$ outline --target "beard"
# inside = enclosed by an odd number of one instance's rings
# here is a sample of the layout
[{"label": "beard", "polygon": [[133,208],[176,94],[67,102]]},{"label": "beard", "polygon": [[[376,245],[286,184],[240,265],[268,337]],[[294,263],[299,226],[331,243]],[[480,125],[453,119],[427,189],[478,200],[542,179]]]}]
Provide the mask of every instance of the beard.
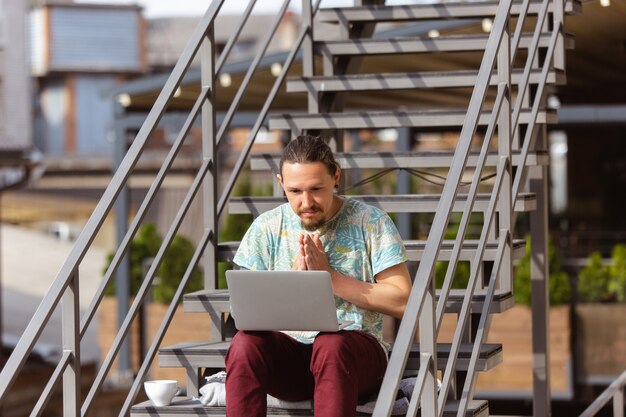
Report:
[{"label": "beard", "polygon": [[[304,218],[302,215],[303,211],[298,211],[298,215],[301,221],[301,225],[305,230],[310,231],[315,231],[326,223],[326,218],[322,215],[320,217]],[[318,207],[313,207],[306,211],[314,211],[317,215],[317,213],[322,214],[322,210]]]}]

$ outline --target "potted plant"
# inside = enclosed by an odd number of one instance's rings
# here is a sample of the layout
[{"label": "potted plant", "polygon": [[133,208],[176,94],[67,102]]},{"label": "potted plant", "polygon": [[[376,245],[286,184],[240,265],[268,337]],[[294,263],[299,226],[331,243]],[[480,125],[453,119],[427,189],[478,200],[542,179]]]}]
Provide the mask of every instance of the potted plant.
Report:
[{"label": "potted plant", "polygon": [[587,265],[579,273],[577,286],[580,302],[576,307],[577,331],[576,341],[578,349],[578,368],[584,377],[586,383],[603,384],[610,382],[626,368],[626,309],[626,244],[618,244],[613,248],[610,260],[607,264],[599,252],[592,253],[588,259]]}]

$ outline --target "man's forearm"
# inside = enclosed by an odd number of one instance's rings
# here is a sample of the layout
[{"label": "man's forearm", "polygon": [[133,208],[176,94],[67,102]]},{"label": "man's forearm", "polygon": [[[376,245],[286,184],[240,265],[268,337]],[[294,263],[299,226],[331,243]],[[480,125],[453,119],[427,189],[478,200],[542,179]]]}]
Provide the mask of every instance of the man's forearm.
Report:
[{"label": "man's forearm", "polygon": [[400,279],[394,279],[373,283],[364,282],[349,276],[343,275],[336,271],[331,271],[333,290],[336,295],[361,308],[386,314],[397,318],[401,318],[404,312],[408,298],[410,288],[405,285],[398,285],[395,281],[400,281]]}]

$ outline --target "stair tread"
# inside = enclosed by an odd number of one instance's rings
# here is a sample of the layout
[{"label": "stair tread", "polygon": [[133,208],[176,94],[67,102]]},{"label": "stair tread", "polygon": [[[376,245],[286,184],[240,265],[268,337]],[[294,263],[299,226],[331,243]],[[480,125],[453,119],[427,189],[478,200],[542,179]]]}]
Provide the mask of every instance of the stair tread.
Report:
[{"label": "stair tread", "polygon": [[[211,407],[203,405],[199,400],[182,397],[176,397],[169,406],[161,407],[153,406],[150,401],[145,401],[135,405],[131,409],[131,416],[144,416],[157,417],[179,416],[183,415],[192,416],[225,416],[225,407]],[[485,400],[471,400],[468,405],[468,409],[465,415],[467,417],[484,417],[488,416],[488,402]],[[312,410],[301,410],[270,408],[268,406],[267,415],[269,417],[278,416],[283,417],[288,416],[309,417],[313,417]],[[458,401],[448,400],[444,410],[444,417],[450,417],[456,416],[456,411],[458,408]],[[372,414],[357,413],[357,416],[366,416]]]},{"label": "stair tread", "polygon": [[[184,300],[201,299],[219,301],[229,301],[229,289],[218,289],[214,290],[210,289],[204,289],[188,293],[184,295]],[[466,289],[452,289],[448,298],[449,301],[462,301],[465,297]],[[512,292],[510,290],[496,289],[494,292],[494,300],[500,300],[508,298],[512,296]],[[477,300],[484,300],[486,293],[486,289],[479,289],[474,292],[473,298]],[[437,289],[437,298],[441,292]]]},{"label": "stair tread", "polygon": [[[163,367],[220,368],[224,367],[224,359],[230,345],[230,341],[222,341],[218,342],[184,342],[169,346],[159,348],[159,366]],[[479,353],[477,369],[481,371],[487,371],[502,362],[502,344],[484,344]],[[473,346],[469,344],[461,344],[457,361],[457,370],[466,370],[471,356]],[[451,349],[451,343],[437,343],[438,369],[444,369],[447,364]],[[419,344],[413,344],[407,362],[406,370],[415,370],[419,369],[420,357]]]},{"label": "stair tread", "polygon": [[[230,312],[230,298],[228,289],[218,289],[216,290],[201,290],[189,293],[184,295],[184,310],[187,312],[206,312],[210,310],[221,312]],[[490,309],[490,313],[500,313],[513,307],[515,303],[513,294],[511,290],[496,289],[492,301]],[[451,313],[460,311],[466,293],[466,289],[451,289],[446,304],[446,312]],[[473,312],[481,312],[486,294],[486,289],[477,289],[474,293],[471,307]],[[440,294],[440,290],[436,290],[436,295],[438,300]]]},{"label": "stair tread", "polygon": [[[307,92],[314,90],[319,92],[330,91],[365,91],[428,88],[443,88],[466,87],[474,86],[478,75],[478,70],[458,70],[454,71],[435,71],[392,73],[358,74],[331,76],[290,77],[287,82],[287,92]],[[547,84],[561,84],[565,84],[565,71],[551,69],[548,74]],[[515,84],[521,81],[523,74],[523,69],[514,69],[511,75],[511,82]],[[540,82],[541,69],[532,69],[529,80],[531,84]],[[499,81],[495,72],[490,80],[490,85],[497,85]]]},{"label": "stair tread", "polygon": [[[335,158],[342,170],[351,169],[357,169],[378,168],[382,169],[391,168],[430,168],[449,167],[455,151],[367,151],[365,152],[354,152],[336,153]],[[250,170],[270,170],[275,173],[279,173],[280,154],[264,154],[250,155]],[[526,161],[526,165],[547,165],[549,161],[549,154],[545,151],[529,152]],[[490,152],[486,161],[486,166],[497,166],[499,155],[495,152]],[[472,167],[476,166],[479,154],[478,152],[471,152],[468,159],[467,166]],[[517,166],[520,162],[520,151],[512,151],[512,165]]]},{"label": "stair tread", "polygon": [[[486,46],[489,34],[456,34],[431,38],[426,36],[384,38],[375,38],[343,40],[332,40],[315,43],[316,52],[323,55],[359,55],[357,56],[417,53],[442,52],[483,51]],[[524,49],[529,48],[533,33],[523,33],[520,39],[519,48]],[[551,36],[550,32],[544,32],[540,35],[539,47],[547,47]],[[574,39],[571,34],[564,34],[564,44],[566,49],[574,49]]]},{"label": "stair tread", "polygon": [[[432,213],[437,210],[440,199],[440,194],[407,194],[403,195],[355,195],[349,197],[382,209],[389,213]],[[229,201],[229,214],[245,214],[252,213],[256,215],[274,208],[288,201],[285,197],[267,197],[252,196],[248,197],[232,197]],[[514,207],[516,212],[528,212],[536,209],[536,195],[532,193],[520,193]],[[476,195],[473,212],[486,211],[491,197],[489,193],[481,193]],[[458,212],[463,210],[467,199],[467,194],[459,194],[453,210]]]},{"label": "stair tread", "polygon": [[[294,131],[298,131],[310,129],[347,129],[370,128],[421,127],[441,127],[462,126],[467,112],[466,108],[452,108],[448,109],[430,109],[385,111],[381,110],[353,111],[348,110],[343,112],[315,114],[301,113],[285,113],[281,114],[275,113],[270,116],[269,126],[271,130],[288,129]],[[537,123],[555,124],[557,120],[557,112],[553,109],[540,109],[537,116]],[[523,124],[530,123],[531,109],[521,109],[518,123]],[[491,116],[491,110],[483,110],[478,121],[479,125],[487,125]]]},{"label": "stair tread", "polygon": [[[331,23],[340,21],[357,22],[368,22],[411,21],[429,19],[452,19],[486,17],[495,15],[499,2],[495,0],[478,2],[470,5],[466,2],[452,2],[429,4],[397,5],[378,5],[337,8],[321,8],[318,14],[319,21]],[[567,0],[564,5],[566,13],[580,13],[582,6],[580,0]],[[529,14],[537,14],[541,6],[541,0],[530,1]],[[517,0],[512,3],[511,12],[512,16],[520,13],[522,0]],[[550,3],[550,11],[552,8],[552,3]]]},{"label": "stair tread", "polygon": [[[159,349],[159,354],[183,354],[187,356],[196,355],[218,355],[225,354],[230,345],[230,341],[223,341],[219,342],[183,342],[163,347]],[[502,344],[489,343],[483,345],[480,354],[481,358],[491,357],[502,352]],[[437,352],[438,356],[448,358],[450,352],[452,343],[437,343],[438,348]],[[468,357],[471,353],[472,348],[472,344],[462,344],[460,350],[460,355]],[[415,343],[412,348],[409,356],[420,357],[419,344]],[[390,350],[393,351],[393,344]]]},{"label": "stair tread", "polygon": [[[223,262],[231,262],[240,243],[239,241],[231,241],[227,242],[220,242],[218,245],[218,261]],[[426,244],[427,240],[404,240],[404,244],[407,250],[409,256],[409,260],[415,261],[419,261]],[[478,240],[466,240],[461,251],[460,260],[473,260],[473,252],[478,248]],[[513,259],[518,259],[524,256],[525,252],[525,240],[521,239],[514,239],[512,243],[513,255]],[[455,241],[451,240],[443,240],[438,260],[449,260],[450,252],[453,248]],[[492,260],[498,245],[497,241],[489,241],[486,246],[484,260]]]}]

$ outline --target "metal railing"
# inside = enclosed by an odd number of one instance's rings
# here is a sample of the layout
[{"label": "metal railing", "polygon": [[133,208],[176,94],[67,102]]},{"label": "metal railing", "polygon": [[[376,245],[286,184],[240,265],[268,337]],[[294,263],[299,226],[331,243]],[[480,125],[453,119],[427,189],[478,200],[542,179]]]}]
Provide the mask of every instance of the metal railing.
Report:
[{"label": "metal railing", "polygon": [[[0,404],[4,402],[10,390],[57,306],[62,300],[62,355],[52,375],[32,411],[31,416],[38,416],[43,413],[57,385],[62,381],[64,416],[87,416],[129,332],[132,323],[148,293],[162,259],[198,192],[202,189],[208,209],[203,234],[156,335],[143,361],[119,415],[127,415],[161,343],[193,271],[202,257],[211,264],[207,286],[216,285],[217,220],[222,211],[255,139],[268,114],[269,109],[298,53],[304,40],[311,35],[310,27],[304,24],[272,87],[252,129],[232,175],[218,200],[217,177],[215,160],[216,150],[227,131],[253,75],[258,68],[291,0],[284,0],[266,36],[262,41],[218,132],[215,127],[215,83],[257,0],[251,0],[234,32],[216,63],[215,58],[214,23],[224,0],[214,0],[201,19],[150,112],[61,269],[0,374]],[[107,288],[129,248],[131,241],[144,219],[198,115],[202,116],[203,136],[203,161],[150,267],[85,399],[81,405],[80,362],[81,342],[98,309]],[[201,58],[202,85],[196,101],[113,257],[100,285],[86,312],[80,317],[78,301],[80,264],[121,192],[127,185],[136,164],[192,63],[198,54]],[[313,15],[319,6],[319,0],[312,9]]]},{"label": "metal railing", "polygon": [[612,400],[613,412],[613,417],[624,417],[625,402],[624,401],[624,389],[626,386],[626,371],[625,371],[616,379],[603,391],[599,397],[595,400],[581,413],[579,417],[592,417],[596,415]]},{"label": "metal railing", "polygon": [[[143,125],[43,301],[0,374],[0,403],[4,400],[54,311],[62,300],[63,326],[63,354],[31,415],[40,416],[56,387],[62,380],[65,416],[87,416],[100,391],[151,285],[163,257],[201,188],[205,209],[204,232],[159,329],[143,361],[119,415],[127,415],[156,354],[193,270],[203,256],[207,275],[206,288],[215,288],[217,263],[217,222],[225,207],[273,102],[299,52],[303,52],[303,72],[313,76],[314,64],[312,41],[313,20],[320,3],[303,0],[303,18],[302,27],[263,105],[221,194],[218,190],[215,156],[248,87],[264,56],[290,1],[284,0],[270,30],[262,41],[219,129],[216,125],[215,83],[256,2],[251,0],[219,60],[215,60],[214,23],[224,0],[214,0],[204,15]],[[517,53],[529,0],[524,0],[513,41],[509,32],[511,0],[500,2],[448,175],[429,235],[374,412],[375,416],[389,415],[419,323],[420,332],[421,364],[408,415],[416,415],[420,403],[423,416],[441,416],[453,383],[460,346],[465,337],[473,296],[483,274],[483,261],[488,240],[497,240],[498,244],[493,267],[486,285],[487,291],[474,341],[466,382],[460,395],[459,416],[464,415],[474,390],[478,357],[489,327],[489,311],[496,287],[512,289],[512,240],[515,215],[512,208],[527,175],[526,159],[534,144],[537,116],[543,101],[548,72],[553,62],[561,65],[562,23],[562,0],[543,0],[515,103],[511,106],[511,67]],[[131,240],[141,225],[195,120],[199,115],[202,119],[203,161],[123,322],[83,402],[80,386],[80,343],[102,300],[104,292],[129,249]],[[201,57],[201,89],[196,101],[121,242],[87,311],[80,317],[78,301],[80,263],[87,252],[121,191],[126,187],[136,164],[197,54]],[[441,386],[437,388],[437,338],[476,197],[480,180],[497,127],[499,162],[477,249],[471,265],[471,274]],[[494,67],[498,78],[497,92],[438,302],[435,296],[434,269],[467,163],[472,143],[486,99]],[[543,63],[541,79],[534,92],[529,91],[530,72],[538,63],[539,40],[547,19],[549,2],[553,2],[552,36]],[[519,144],[519,116],[532,94],[533,98],[531,117],[522,140]],[[521,146],[521,159],[514,176],[511,164],[511,148]],[[319,102],[309,97],[309,110],[319,110]]]},{"label": "metal railing", "polygon": [[[410,415],[415,416],[419,405],[423,416],[442,416],[455,375],[459,349],[468,326],[472,297],[480,278],[485,245],[495,218],[498,202],[498,248],[489,280],[478,327],[475,331],[472,353],[465,383],[459,399],[458,416],[464,416],[474,391],[478,355],[487,335],[490,318],[489,309],[497,286],[511,290],[512,270],[511,244],[515,214],[512,209],[527,174],[526,159],[534,144],[539,106],[545,102],[544,93],[548,72],[554,61],[560,61],[563,51],[555,53],[558,42],[562,42],[562,29],[563,3],[559,0],[553,1],[552,33],[532,105],[531,116],[521,144],[517,142],[520,130],[519,117],[523,106],[529,99],[530,72],[538,63],[539,40],[547,23],[549,0],[543,1],[536,23],[521,81],[518,86],[516,104],[511,108],[509,96],[511,89],[511,69],[517,53],[522,27],[529,4],[527,0],[523,4],[512,44],[508,28],[510,17],[511,1],[501,1],[492,28],[455,153],[429,235],[427,244],[416,274],[408,304],[395,341],[394,347],[373,416],[389,416],[419,323],[422,361],[418,381],[410,403]],[[478,184],[497,121],[499,137],[498,147],[501,158],[488,210],[485,214],[479,245],[472,263],[469,282],[458,319],[450,354],[439,390],[436,385],[436,341],[473,205]],[[435,303],[434,273],[435,263],[450,219],[452,204],[456,197],[469,154],[472,138],[476,130],[489,85],[489,78],[496,67],[500,83],[474,176],[436,308]],[[511,146],[521,146],[520,163],[513,178],[510,164]],[[499,276],[504,264],[508,270]],[[549,402],[548,397],[538,401]]]}]

